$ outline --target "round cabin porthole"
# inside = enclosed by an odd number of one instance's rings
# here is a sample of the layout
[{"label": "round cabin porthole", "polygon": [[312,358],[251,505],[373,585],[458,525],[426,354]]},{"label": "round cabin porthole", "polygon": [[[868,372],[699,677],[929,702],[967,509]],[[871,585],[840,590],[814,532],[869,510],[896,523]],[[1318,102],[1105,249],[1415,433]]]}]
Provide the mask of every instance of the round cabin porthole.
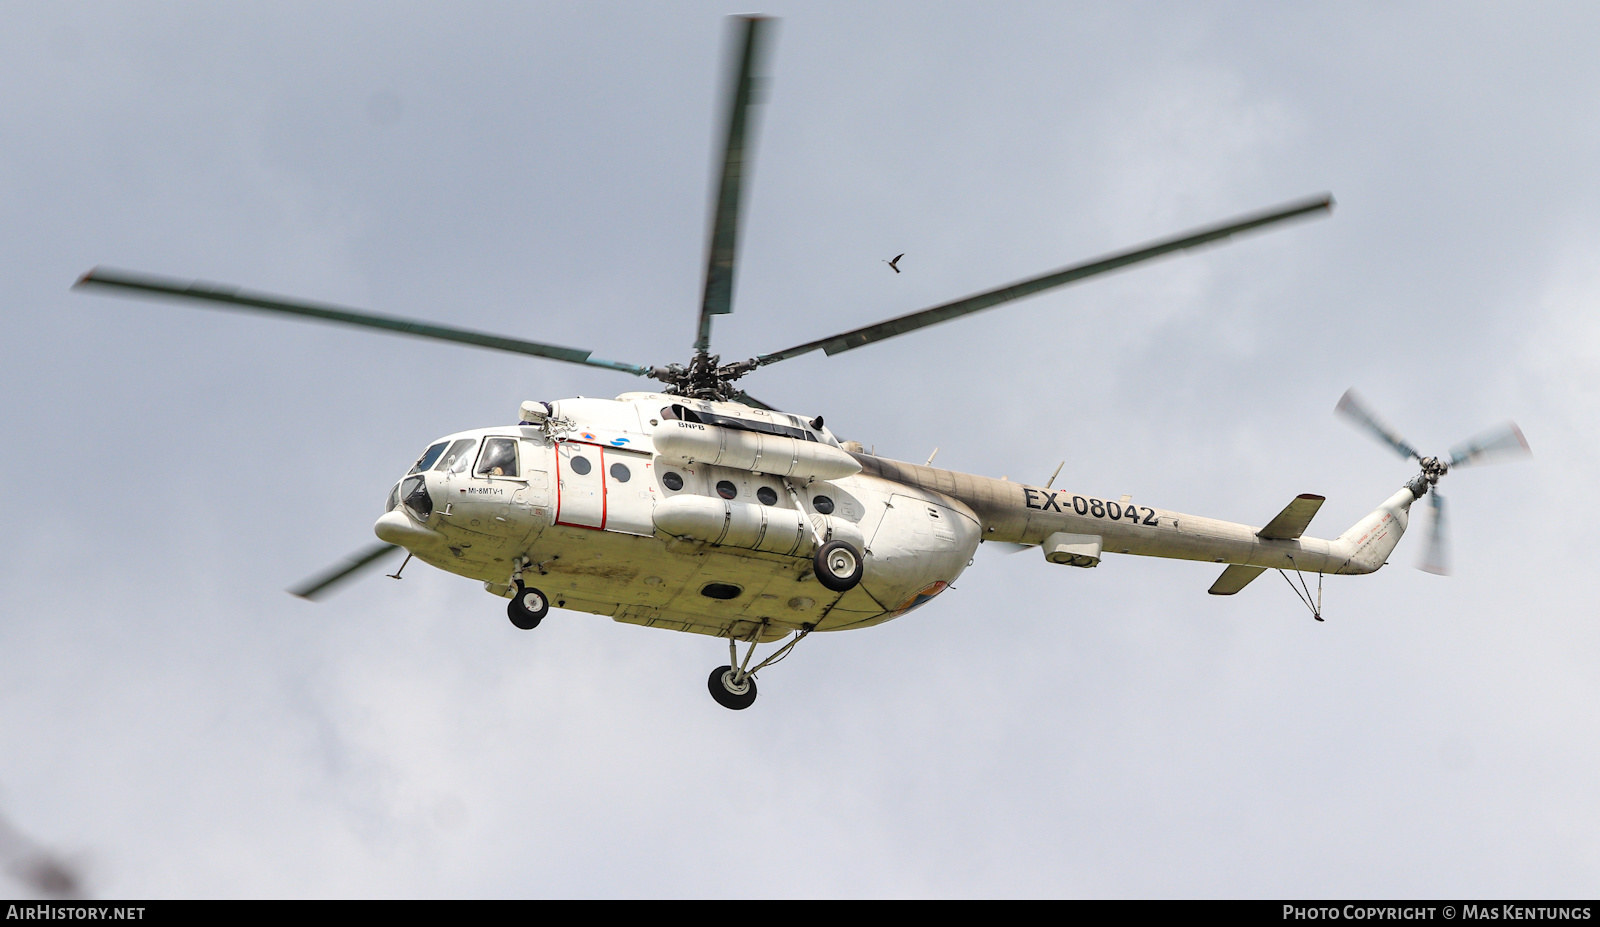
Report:
[{"label": "round cabin porthole", "polygon": [[731,481],[723,480],[716,483],[716,488],[718,495],[725,499],[734,499],[737,495],[737,488]]},{"label": "round cabin porthole", "polygon": [[662,483],[669,491],[678,491],[682,489],[684,485],[683,478],[678,473],[669,471],[663,474],[661,478]]},{"label": "round cabin porthole", "polygon": [[741,587],[725,583],[710,583],[701,588],[701,594],[706,597],[721,600],[730,600],[739,596],[742,591]]},{"label": "round cabin porthole", "polygon": [[813,506],[816,512],[826,515],[831,514],[834,510],[835,506],[833,501],[830,497],[823,495],[819,495],[812,498]]},{"label": "round cabin porthole", "polygon": [[586,475],[591,471],[592,467],[591,463],[585,457],[579,456],[574,456],[571,460],[571,466],[574,472],[580,475]]},{"label": "round cabin porthole", "polygon": [[629,481],[631,475],[629,468],[624,464],[619,462],[611,465],[609,472],[613,479],[620,483]]},{"label": "round cabin porthole", "polygon": [[777,503],[778,497],[775,491],[771,487],[763,486],[757,490],[757,499],[764,505],[771,506]]}]

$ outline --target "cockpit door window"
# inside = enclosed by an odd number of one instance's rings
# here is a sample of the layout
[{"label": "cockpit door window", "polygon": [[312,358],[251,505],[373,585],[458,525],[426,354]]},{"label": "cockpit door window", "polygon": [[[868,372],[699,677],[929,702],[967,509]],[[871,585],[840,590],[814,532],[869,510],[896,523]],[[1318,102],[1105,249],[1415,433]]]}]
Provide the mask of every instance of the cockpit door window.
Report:
[{"label": "cockpit door window", "polygon": [[481,477],[519,477],[517,454],[517,439],[508,437],[491,437],[485,439],[474,475]]}]

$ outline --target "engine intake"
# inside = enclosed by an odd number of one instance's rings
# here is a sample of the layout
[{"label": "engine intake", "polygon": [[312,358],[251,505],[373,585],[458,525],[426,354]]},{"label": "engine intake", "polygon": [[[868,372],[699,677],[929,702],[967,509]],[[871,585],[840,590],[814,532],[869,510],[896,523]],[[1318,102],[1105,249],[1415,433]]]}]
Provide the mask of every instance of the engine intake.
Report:
[{"label": "engine intake", "polygon": [[684,464],[700,464],[728,467],[778,476],[806,479],[833,480],[859,473],[862,466],[847,453],[828,444],[692,422],[668,421],[653,436],[656,452],[665,459]]}]

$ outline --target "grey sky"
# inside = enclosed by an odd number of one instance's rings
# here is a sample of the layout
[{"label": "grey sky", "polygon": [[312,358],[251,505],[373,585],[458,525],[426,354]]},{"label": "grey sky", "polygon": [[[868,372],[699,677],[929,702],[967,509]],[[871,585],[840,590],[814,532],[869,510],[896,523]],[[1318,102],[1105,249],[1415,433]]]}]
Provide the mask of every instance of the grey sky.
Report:
[{"label": "grey sky", "polygon": [[720,642],[561,612],[527,635],[479,585],[413,564],[399,584],[376,576],[314,606],[281,590],[369,542],[385,492],[432,437],[510,419],[520,401],[639,389],[622,375],[374,334],[68,292],[96,263],[213,280],[563,344],[646,365],[686,360],[694,334],[727,8],[703,4],[16,4],[0,37],[0,264],[10,336],[0,342],[13,521],[0,560],[0,813],[34,840],[82,862],[90,894],[112,896],[1593,896],[1600,887],[1600,676],[1588,560],[1597,516],[1600,262],[1600,15],[1586,5],[1012,4],[794,4],[779,8],[732,315],[717,320],[713,346],[729,359],[786,347],[1122,247],[1326,189],[1340,202],[1334,216],[1151,265],[833,358],[813,354],[759,371],[748,388],[891,456],[1039,483],[1065,458],[1057,486],[1259,525],[1301,491],[1329,497],[1311,533],[1336,535],[1414,472],[1331,413],[1351,384],[1425,451],[1515,417],[1538,457],[1448,476],[1457,576],[1419,574],[1415,536],[1374,577],[1329,579],[1322,625],[1270,574],[1231,600],[1206,596],[1215,566],[1116,557],[1086,572],[983,550],[955,590],[910,616],[875,629],[812,637],[763,677],[755,708],[732,714],[709,700],[703,679],[726,655]]}]

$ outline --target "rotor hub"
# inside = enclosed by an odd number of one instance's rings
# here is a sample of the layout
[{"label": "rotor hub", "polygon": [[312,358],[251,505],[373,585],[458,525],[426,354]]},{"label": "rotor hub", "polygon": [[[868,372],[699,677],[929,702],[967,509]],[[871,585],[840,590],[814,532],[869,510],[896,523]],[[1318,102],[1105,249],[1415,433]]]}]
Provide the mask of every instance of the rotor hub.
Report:
[{"label": "rotor hub", "polygon": [[705,351],[697,351],[687,367],[677,364],[655,368],[650,372],[652,377],[668,384],[667,393],[692,398],[714,401],[738,401],[745,394],[732,386],[733,382],[756,368],[758,364],[755,359],[720,365],[720,355],[712,355]]}]

